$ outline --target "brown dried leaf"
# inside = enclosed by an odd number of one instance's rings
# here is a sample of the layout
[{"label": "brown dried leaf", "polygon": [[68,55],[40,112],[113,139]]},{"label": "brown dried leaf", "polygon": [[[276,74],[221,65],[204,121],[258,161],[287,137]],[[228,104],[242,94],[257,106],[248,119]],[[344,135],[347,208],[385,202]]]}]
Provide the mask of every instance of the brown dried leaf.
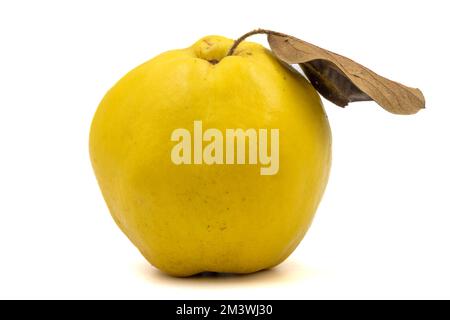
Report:
[{"label": "brown dried leaf", "polygon": [[351,102],[373,100],[386,110],[395,114],[413,114],[425,107],[425,100],[422,92],[418,89],[408,87],[380,76],[367,68],[347,58],[291,36],[273,32],[268,34],[268,41],[273,52],[278,59],[290,64],[299,64],[312,84],[325,98],[342,107]]}]

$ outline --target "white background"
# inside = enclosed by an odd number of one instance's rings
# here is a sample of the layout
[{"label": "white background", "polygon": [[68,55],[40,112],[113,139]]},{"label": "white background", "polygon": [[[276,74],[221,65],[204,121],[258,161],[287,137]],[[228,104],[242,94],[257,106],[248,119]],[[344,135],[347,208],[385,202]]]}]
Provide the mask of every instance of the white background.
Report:
[{"label": "white background", "polygon": [[[247,298],[450,298],[450,159],[449,52],[447,31],[450,27],[445,1],[221,1],[128,1],[2,1],[0,5],[0,298],[144,298],[148,299]],[[165,276],[150,266],[113,223],[95,180],[88,154],[88,136],[91,119],[102,96],[128,70],[165,50],[186,47],[204,35],[217,34],[235,38],[258,26],[290,34],[348,56],[393,79],[422,89],[427,99],[427,109],[414,116],[397,116],[387,113],[373,102],[353,104],[344,110],[324,101],[333,132],[333,164],[329,184],[313,225],[303,242],[291,257],[277,269],[246,276],[225,276],[179,279]],[[267,45],[263,35],[251,39]]]}]

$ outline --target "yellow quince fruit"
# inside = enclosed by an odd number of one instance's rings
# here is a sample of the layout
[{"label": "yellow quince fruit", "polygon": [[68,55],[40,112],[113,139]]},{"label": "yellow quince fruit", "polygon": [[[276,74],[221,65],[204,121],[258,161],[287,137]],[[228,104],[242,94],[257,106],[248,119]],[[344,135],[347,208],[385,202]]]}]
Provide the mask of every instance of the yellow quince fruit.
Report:
[{"label": "yellow quince fruit", "polygon": [[94,170],[103,195],[115,222],[152,265],[171,275],[187,276],[206,271],[234,273],[249,273],[275,266],[287,258],[303,238],[311,222],[327,183],[331,160],[331,136],[328,121],[319,97],[311,84],[297,72],[275,58],[270,51],[257,43],[241,42],[232,55],[227,54],[234,41],[220,36],[206,36],[188,48],[165,52],[132,70],[110,89],[100,104],[93,120],[90,135],[90,154]]}]

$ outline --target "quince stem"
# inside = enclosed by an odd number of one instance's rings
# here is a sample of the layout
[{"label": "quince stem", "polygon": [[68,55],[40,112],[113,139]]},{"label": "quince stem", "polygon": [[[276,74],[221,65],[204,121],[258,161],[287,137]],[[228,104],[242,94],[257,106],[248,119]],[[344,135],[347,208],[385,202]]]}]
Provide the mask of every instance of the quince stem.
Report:
[{"label": "quince stem", "polygon": [[258,34],[262,34],[271,35],[269,34],[281,36],[286,36],[285,34],[277,32],[271,30],[263,29],[257,28],[259,29],[256,29],[246,33],[237,39],[235,41],[229,50],[227,54],[227,56],[229,56],[233,55],[236,49],[240,43],[248,37],[254,35]]}]

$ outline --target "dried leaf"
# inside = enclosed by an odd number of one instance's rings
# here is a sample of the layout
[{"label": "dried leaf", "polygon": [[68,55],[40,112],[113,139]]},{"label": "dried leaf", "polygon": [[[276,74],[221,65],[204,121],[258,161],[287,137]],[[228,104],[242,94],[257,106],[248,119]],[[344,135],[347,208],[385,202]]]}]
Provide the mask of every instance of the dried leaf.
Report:
[{"label": "dried leaf", "polygon": [[422,92],[418,89],[408,87],[380,76],[367,68],[347,58],[288,35],[271,32],[268,36],[268,41],[273,52],[278,59],[290,64],[299,64],[312,84],[325,98],[342,107],[351,102],[373,100],[386,110],[395,114],[413,114],[425,107],[425,100]]},{"label": "dried leaf", "polygon": [[332,63],[326,60],[314,60],[299,65],[300,66],[309,80],[310,80],[315,89],[321,93],[325,98],[333,102],[337,105],[342,107],[346,106],[349,102],[362,101],[368,101],[372,100],[368,95],[363,92],[355,85]]}]

